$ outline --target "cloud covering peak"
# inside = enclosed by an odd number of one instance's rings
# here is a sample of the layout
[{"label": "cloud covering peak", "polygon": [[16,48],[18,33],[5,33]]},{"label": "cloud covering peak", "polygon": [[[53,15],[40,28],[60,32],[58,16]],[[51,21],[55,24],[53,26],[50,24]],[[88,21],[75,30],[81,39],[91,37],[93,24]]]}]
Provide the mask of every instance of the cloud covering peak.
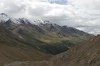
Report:
[{"label": "cloud covering peak", "polygon": [[10,1],[4,0],[0,0],[0,10],[1,8],[0,12],[2,13],[2,12],[7,14],[12,17],[17,18],[23,18],[21,17],[27,18],[32,20],[37,19],[49,20],[51,22],[56,23],[60,25],[66,25],[74,27],[87,32],[95,34],[99,34],[100,33],[99,29],[100,29],[99,25],[100,26],[100,0],[8,0]]}]

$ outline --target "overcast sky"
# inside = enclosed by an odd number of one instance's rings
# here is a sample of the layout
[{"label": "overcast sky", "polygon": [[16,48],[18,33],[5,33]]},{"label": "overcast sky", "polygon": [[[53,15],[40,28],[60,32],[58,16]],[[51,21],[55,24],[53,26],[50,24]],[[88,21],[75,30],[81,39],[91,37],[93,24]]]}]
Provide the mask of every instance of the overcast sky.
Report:
[{"label": "overcast sky", "polygon": [[41,18],[41,19],[45,20],[49,20],[50,22],[55,23],[61,25],[67,25],[84,31],[87,32],[94,34],[100,34],[100,0],[0,0],[0,13],[5,13],[12,17],[16,18],[21,17],[19,18],[24,17],[32,20]]}]

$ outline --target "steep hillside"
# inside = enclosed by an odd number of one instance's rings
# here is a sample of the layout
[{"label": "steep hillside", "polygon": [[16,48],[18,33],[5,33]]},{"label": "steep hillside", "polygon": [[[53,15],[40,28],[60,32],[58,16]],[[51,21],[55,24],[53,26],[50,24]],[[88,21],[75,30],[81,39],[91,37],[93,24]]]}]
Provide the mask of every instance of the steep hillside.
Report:
[{"label": "steep hillside", "polygon": [[58,60],[57,61],[55,64],[58,66],[59,66],[59,61],[61,64],[60,66],[67,66],[65,65],[70,66],[100,66],[100,35],[99,35],[97,36],[93,38],[92,38],[81,45],[78,46],[68,51],[57,56],[52,59],[54,61]]},{"label": "steep hillside", "polygon": [[90,39],[82,44],[82,45],[77,46],[69,50],[68,51],[55,56],[56,57],[54,57],[49,61],[34,62],[14,62],[8,65],[6,65],[4,66],[9,66],[9,65],[12,66],[23,66],[21,65],[26,66],[24,65],[31,66],[100,66],[100,35],[99,35],[95,37]]},{"label": "steep hillside", "polygon": [[5,64],[8,63],[15,61],[32,61],[47,60],[49,58],[53,57],[52,56],[51,54],[44,53],[37,50],[33,48],[28,45],[26,45],[28,44],[24,42],[10,31],[9,31],[5,28],[1,26],[0,27],[0,66]]},{"label": "steep hillside", "polygon": [[17,19],[10,18],[10,17],[3,13],[1,13],[0,16],[1,17],[0,20],[0,25],[4,26],[6,29],[10,31],[14,34],[21,40],[18,41],[21,41],[28,45],[29,46],[43,52],[54,54],[57,54],[65,51],[68,50],[68,49],[73,47],[81,42],[86,40],[93,36],[94,35],[91,35],[82,31],[80,31],[74,28],[66,26],[60,26],[56,24],[53,24],[48,21],[44,21],[40,20],[34,21],[31,22],[31,21],[25,18],[21,18]]}]

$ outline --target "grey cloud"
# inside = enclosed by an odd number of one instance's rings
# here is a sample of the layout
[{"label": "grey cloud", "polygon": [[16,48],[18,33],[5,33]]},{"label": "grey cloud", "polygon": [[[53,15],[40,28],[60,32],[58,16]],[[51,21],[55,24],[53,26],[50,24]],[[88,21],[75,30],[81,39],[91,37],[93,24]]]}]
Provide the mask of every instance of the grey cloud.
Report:
[{"label": "grey cloud", "polygon": [[90,26],[86,27],[88,26],[84,27],[86,26],[82,27],[76,27],[77,29],[82,30],[91,34],[98,35],[96,34],[100,34],[100,29],[99,31],[100,27],[98,26],[94,26],[88,27]]},{"label": "grey cloud", "polygon": [[[0,0],[0,10],[1,8],[0,12],[3,12],[7,14],[12,17],[16,18],[23,17],[33,20],[37,18],[45,20],[49,20],[50,22],[59,24],[60,25],[66,25],[77,28],[84,31],[95,34],[100,34],[100,30],[99,32],[100,26],[99,28],[100,24],[100,0],[66,0],[67,2],[67,4],[61,4],[53,3],[53,4],[49,2],[51,1],[56,2],[53,0],[8,0],[10,1],[4,0]],[[59,0],[55,0],[57,1]]]}]

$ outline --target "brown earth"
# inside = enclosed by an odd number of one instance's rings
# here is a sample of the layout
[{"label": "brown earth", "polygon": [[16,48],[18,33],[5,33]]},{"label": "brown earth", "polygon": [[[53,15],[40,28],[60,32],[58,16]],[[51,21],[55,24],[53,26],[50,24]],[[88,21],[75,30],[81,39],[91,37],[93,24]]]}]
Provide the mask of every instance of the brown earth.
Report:
[{"label": "brown earth", "polygon": [[29,61],[25,62],[13,62],[7,65],[4,66],[100,66],[100,35],[97,36],[88,40],[81,45],[75,47],[71,49],[66,52],[62,53],[58,55],[57,55],[48,61],[44,61],[30,62]]},{"label": "brown earth", "polygon": [[16,61],[35,61],[33,60],[37,61],[36,60],[38,61],[43,60],[47,60],[47,59],[52,57],[52,55],[38,51],[38,50],[33,49],[21,48],[23,49],[11,46],[7,46],[7,45],[0,44],[0,65],[2,65]]}]

